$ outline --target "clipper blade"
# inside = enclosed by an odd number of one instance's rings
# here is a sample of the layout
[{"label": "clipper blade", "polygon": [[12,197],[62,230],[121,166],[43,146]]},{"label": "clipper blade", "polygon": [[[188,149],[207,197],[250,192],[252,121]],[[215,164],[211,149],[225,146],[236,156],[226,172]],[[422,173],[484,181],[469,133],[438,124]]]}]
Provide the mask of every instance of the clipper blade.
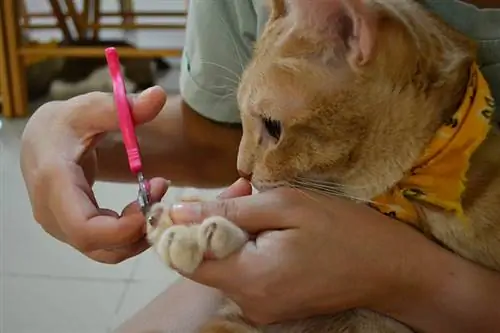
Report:
[{"label": "clipper blade", "polygon": [[138,173],[139,192],[138,193],[138,203],[144,216],[147,216],[150,206],[150,188],[149,183],[144,177],[142,173]]}]

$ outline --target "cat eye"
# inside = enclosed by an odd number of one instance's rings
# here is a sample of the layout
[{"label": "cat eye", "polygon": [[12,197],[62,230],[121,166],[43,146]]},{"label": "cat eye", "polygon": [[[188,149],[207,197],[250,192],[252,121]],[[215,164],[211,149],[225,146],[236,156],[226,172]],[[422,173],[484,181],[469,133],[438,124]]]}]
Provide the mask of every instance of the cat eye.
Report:
[{"label": "cat eye", "polygon": [[281,136],[282,130],[281,122],[270,118],[263,118],[263,122],[266,129],[269,135],[277,140],[279,140]]}]

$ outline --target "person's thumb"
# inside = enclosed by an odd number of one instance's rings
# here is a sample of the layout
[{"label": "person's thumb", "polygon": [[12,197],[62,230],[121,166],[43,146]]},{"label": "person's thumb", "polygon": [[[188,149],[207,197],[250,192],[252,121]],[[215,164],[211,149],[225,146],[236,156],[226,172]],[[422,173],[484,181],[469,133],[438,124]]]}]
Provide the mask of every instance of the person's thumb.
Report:
[{"label": "person's thumb", "polygon": [[293,227],[293,223],[290,219],[286,218],[285,205],[287,204],[283,200],[284,191],[279,189],[271,191],[240,197],[214,201],[202,202],[186,202],[173,205],[171,209],[170,216],[175,224],[181,224],[200,223],[206,218],[213,216],[222,216],[234,223],[251,234],[256,234],[260,232],[279,229],[285,229]]},{"label": "person's thumb", "polygon": [[[69,108],[79,110],[79,112],[75,112],[70,115],[72,126],[75,130],[81,129],[83,135],[92,135],[119,130],[118,114],[116,108],[116,104],[112,93],[93,92],[85,95],[78,96],[69,100],[70,105]],[[151,121],[158,115],[165,105],[167,96],[164,90],[158,86],[154,86],[137,95],[131,95],[128,99],[135,125],[139,125]]]},{"label": "person's thumb", "polygon": [[252,186],[249,181],[243,178],[240,178],[234,183],[217,196],[217,199],[220,200],[240,197],[247,196],[252,194]]}]

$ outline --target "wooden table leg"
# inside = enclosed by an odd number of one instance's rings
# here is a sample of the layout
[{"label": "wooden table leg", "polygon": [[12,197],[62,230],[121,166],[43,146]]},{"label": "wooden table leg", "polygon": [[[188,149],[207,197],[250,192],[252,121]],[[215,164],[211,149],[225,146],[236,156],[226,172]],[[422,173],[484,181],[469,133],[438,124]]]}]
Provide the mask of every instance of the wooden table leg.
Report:
[{"label": "wooden table leg", "polygon": [[2,6],[0,6],[0,95],[2,99],[2,105],[1,109],[4,117],[9,118],[13,117],[14,112],[13,111],[12,104],[10,76],[8,69],[7,56],[8,56],[4,25],[5,18]]},{"label": "wooden table leg", "polygon": [[7,60],[10,73],[11,92],[14,115],[21,117],[27,115],[27,94],[26,73],[22,59],[19,53],[22,44],[21,31],[18,12],[19,7],[16,0],[2,0],[0,2],[3,6],[2,10],[4,14],[3,20],[4,24],[7,49]]}]

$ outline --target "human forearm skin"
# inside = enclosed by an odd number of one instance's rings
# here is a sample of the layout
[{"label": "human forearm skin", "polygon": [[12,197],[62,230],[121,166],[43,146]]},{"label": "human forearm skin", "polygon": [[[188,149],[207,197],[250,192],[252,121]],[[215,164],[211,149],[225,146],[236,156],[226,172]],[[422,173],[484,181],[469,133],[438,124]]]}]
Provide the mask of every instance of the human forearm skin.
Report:
[{"label": "human forearm skin", "polygon": [[[219,187],[228,185],[237,179],[236,161],[237,151],[242,129],[216,124],[200,116],[186,105],[179,96],[169,97],[166,107],[157,118],[151,122],[137,129],[146,177],[163,177],[171,180],[174,186]],[[108,181],[129,182],[134,180],[128,168],[125,151],[118,135],[109,135],[99,145],[97,149],[98,161],[98,179]]]},{"label": "human forearm skin", "polygon": [[413,260],[421,268],[415,267],[410,274],[397,289],[399,294],[380,311],[423,332],[436,333],[457,333],[500,332],[500,273],[488,270],[436,246],[427,246],[426,250],[421,248],[419,258]]},{"label": "human forearm skin", "polygon": [[465,0],[465,2],[471,3],[479,8],[500,8],[500,0]]}]

